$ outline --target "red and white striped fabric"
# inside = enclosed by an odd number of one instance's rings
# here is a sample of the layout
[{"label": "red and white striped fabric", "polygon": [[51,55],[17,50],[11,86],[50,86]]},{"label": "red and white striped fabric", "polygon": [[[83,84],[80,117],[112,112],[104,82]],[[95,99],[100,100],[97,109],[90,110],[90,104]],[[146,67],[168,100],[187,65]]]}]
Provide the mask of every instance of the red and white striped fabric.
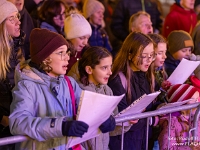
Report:
[{"label": "red and white striped fabric", "polygon": [[187,84],[178,84],[171,86],[167,92],[168,100],[168,102],[172,103],[175,102],[187,100],[191,98],[194,94],[194,93],[198,91],[199,90],[195,87],[191,85]]}]

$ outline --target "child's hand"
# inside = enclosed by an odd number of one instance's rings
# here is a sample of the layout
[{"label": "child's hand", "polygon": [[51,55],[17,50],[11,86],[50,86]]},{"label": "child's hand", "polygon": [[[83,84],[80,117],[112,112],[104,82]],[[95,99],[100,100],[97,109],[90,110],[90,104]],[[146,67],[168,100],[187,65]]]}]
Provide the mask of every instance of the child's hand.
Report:
[{"label": "child's hand", "polygon": [[130,124],[134,124],[138,123],[139,119],[135,120],[133,120],[129,121]]},{"label": "child's hand", "polygon": [[164,89],[166,91],[170,88],[171,84],[170,82],[166,80],[165,82],[164,80],[161,84],[162,89]]}]

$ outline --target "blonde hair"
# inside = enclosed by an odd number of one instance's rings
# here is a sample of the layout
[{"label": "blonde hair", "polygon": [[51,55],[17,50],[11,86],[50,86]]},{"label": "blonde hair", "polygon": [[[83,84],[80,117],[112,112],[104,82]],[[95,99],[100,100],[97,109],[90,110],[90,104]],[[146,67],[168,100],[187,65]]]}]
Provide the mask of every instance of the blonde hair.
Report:
[{"label": "blonde hair", "polygon": [[6,79],[6,75],[9,70],[10,65],[9,58],[10,60],[11,50],[12,48],[10,43],[12,42],[12,37],[10,36],[9,35],[6,29],[5,20],[0,24],[0,52],[0,80],[2,80]]},{"label": "blonde hair", "polygon": [[129,32],[131,32],[131,28],[136,26],[136,21],[139,17],[143,15],[144,16],[149,17],[147,18],[151,19],[150,15],[146,12],[144,11],[138,11],[138,12],[132,15],[129,20]]}]

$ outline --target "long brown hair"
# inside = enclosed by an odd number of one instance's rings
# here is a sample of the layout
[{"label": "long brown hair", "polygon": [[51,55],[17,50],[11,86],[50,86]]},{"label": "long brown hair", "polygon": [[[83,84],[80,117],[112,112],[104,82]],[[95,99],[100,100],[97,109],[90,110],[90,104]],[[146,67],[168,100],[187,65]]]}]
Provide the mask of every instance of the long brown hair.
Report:
[{"label": "long brown hair", "polygon": [[[159,43],[166,43],[167,45],[167,41],[162,35],[158,34],[153,34],[155,33],[151,34],[148,34],[150,37],[154,42],[155,43],[155,47],[157,48]],[[164,67],[164,64],[162,67],[162,75],[164,80],[166,80],[168,77]],[[154,61],[151,65],[151,69],[153,70],[155,76],[155,68]],[[154,87],[155,90],[155,81],[152,86]]]},{"label": "long brown hair", "polygon": [[[127,81],[127,102],[130,103],[131,101],[131,93],[130,84],[131,74],[132,70],[130,66],[131,60],[129,60],[129,56],[130,54],[133,59],[137,56],[138,52],[141,55],[145,47],[151,43],[155,44],[154,43],[149,36],[146,35],[140,32],[133,32],[129,34],[123,43],[123,44],[116,57],[114,60],[111,79],[113,79],[120,71],[123,72],[126,77]],[[149,68],[147,72],[147,76],[150,83],[150,87],[152,84],[152,78],[153,74],[151,69]],[[142,62],[142,58],[139,58],[138,63],[140,63]],[[153,89],[151,86],[151,91],[153,91]]]}]

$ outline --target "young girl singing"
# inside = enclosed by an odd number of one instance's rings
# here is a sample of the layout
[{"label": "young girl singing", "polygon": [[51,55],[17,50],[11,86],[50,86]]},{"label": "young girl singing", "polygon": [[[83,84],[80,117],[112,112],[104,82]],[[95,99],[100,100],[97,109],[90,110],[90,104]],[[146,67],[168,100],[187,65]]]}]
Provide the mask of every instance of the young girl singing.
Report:
[{"label": "young girl singing", "polygon": [[[126,92],[126,95],[121,101],[118,105],[119,112],[123,110],[129,106],[134,101],[140,97],[144,94],[149,94],[153,91],[152,84],[154,81],[152,77],[153,73],[149,68],[151,64],[155,57],[154,48],[154,43],[150,37],[139,32],[133,32],[128,35],[123,44],[118,54],[117,54],[113,64],[113,73],[110,80],[108,85],[110,86],[113,91],[113,95],[120,95]],[[147,123],[146,119],[139,119],[139,122],[133,124],[129,131],[124,134],[124,150],[141,150],[145,149],[146,145],[146,129]],[[112,150],[121,150],[121,135],[117,135],[119,136],[114,136],[110,137],[109,148]],[[123,73],[127,80],[127,90],[123,87],[122,82],[119,75],[119,71]],[[153,106],[152,102],[146,109],[146,111],[152,110]],[[154,124],[154,120],[153,122],[152,124]]]},{"label": "young girl singing", "polygon": [[[106,49],[102,47],[94,46],[96,47],[91,47],[85,51],[81,59],[79,60],[78,65],[79,75],[80,73],[79,85],[82,89],[87,90],[98,93],[108,95],[113,95],[112,90],[107,86],[108,80],[110,76],[112,73],[111,69],[112,67],[112,56],[110,52]],[[82,144],[87,150],[106,150],[110,148],[108,148],[109,140],[109,133],[106,133],[106,132],[114,130],[115,126],[115,121],[113,117],[111,115],[111,117],[107,119],[106,124],[109,124],[109,127],[106,128],[108,129],[102,130],[101,126],[99,127],[102,132],[98,137],[91,139],[87,141]]]}]

